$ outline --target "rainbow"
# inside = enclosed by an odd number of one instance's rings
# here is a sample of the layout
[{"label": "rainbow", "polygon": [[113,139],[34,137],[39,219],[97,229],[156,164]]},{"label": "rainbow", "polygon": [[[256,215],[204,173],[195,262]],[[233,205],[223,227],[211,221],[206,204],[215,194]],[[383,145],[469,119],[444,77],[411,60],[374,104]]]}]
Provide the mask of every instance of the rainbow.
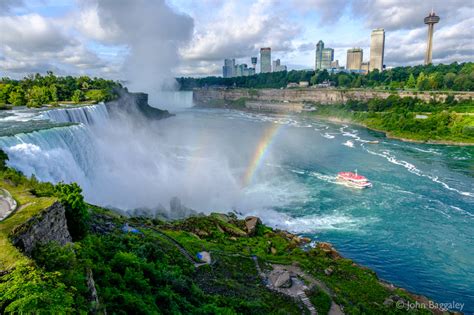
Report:
[{"label": "rainbow", "polygon": [[251,182],[254,175],[258,169],[265,157],[269,147],[273,141],[278,131],[282,125],[281,124],[273,123],[270,127],[265,130],[258,144],[251,160],[247,168],[242,181],[242,186],[244,187],[248,186]]}]

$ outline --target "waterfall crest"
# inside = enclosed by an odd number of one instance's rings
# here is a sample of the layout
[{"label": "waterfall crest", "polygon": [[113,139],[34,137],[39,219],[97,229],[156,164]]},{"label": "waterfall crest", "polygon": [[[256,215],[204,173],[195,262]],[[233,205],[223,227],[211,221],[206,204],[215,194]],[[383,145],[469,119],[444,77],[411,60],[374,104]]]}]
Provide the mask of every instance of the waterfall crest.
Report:
[{"label": "waterfall crest", "polygon": [[50,120],[55,122],[68,123],[80,123],[86,125],[90,125],[105,124],[109,119],[109,114],[105,104],[101,104],[72,108],[68,108],[54,109],[46,111],[42,113],[41,118]]}]

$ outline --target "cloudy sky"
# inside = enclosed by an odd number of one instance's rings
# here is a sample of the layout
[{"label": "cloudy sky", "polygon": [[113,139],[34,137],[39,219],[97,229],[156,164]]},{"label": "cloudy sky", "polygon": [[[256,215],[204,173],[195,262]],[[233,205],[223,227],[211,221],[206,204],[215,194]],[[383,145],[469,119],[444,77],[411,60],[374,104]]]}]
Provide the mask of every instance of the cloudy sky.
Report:
[{"label": "cloudy sky", "polygon": [[151,77],[177,75],[191,76],[220,75],[224,58],[235,58],[240,63],[250,63],[250,57],[258,55],[259,47],[272,46],[272,58],[278,58],[291,69],[308,69],[314,67],[314,46],[321,38],[327,46],[335,49],[335,58],[344,66],[347,48],[360,47],[364,48],[364,59],[368,61],[370,33],[372,28],[386,28],[386,47],[385,62],[386,66],[413,65],[423,63],[427,28],[423,23],[423,18],[433,8],[442,19],[435,27],[433,62],[438,63],[474,61],[474,0],[240,0],[0,0],[0,76],[21,77],[28,73],[52,71],[59,74],[81,74],[96,75],[116,79],[127,79],[140,76]]}]

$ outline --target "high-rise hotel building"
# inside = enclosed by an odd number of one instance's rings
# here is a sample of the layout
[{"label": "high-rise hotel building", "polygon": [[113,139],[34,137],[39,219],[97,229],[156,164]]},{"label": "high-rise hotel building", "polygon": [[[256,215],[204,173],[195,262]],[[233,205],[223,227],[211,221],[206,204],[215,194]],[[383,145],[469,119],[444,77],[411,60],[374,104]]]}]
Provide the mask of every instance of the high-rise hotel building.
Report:
[{"label": "high-rise hotel building", "polygon": [[376,69],[383,71],[384,54],[385,36],[385,32],[383,28],[375,29],[371,33],[370,56],[369,71],[372,71]]},{"label": "high-rise hotel building", "polygon": [[260,72],[263,73],[268,73],[272,72],[271,55],[271,48],[267,47],[268,48],[261,48],[260,51]]},{"label": "high-rise hotel building", "polygon": [[357,70],[357,71],[361,70],[362,63],[363,59],[363,50],[360,48],[353,48],[347,50],[347,54],[346,67],[347,70]]}]

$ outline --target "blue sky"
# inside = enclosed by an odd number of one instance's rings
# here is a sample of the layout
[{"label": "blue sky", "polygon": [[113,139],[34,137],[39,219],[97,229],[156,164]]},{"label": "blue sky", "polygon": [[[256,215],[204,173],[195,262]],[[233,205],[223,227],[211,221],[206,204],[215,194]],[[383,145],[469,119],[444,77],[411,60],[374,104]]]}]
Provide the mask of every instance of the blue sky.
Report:
[{"label": "blue sky", "polygon": [[434,50],[434,63],[473,61],[474,41],[474,5],[472,0],[292,0],[167,0],[137,0],[133,1],[89,0],[0,0],[0,75],[18,77],[30,73],[51,70],[60,74],[80,74],[97,75],[118,79],[127,79],[129,69],[145,63],[151,75],[161,71],[167,75],[188,76],[220,75],[224,58],[235,58],[240,63],[249,63],[250,56],[258,56],[259,47],[271,46],[273,59],[278,58],[291,69],[309,69],[314,67],[314,46],[321,38],[327,46],[335,49],[335,58],[344,66],[347,48],[358,47],[364,48],[364,59],[368,61],[370,33],[373,28],[381,27],[386,29],[386,47],[385,62],[387,66],[413,65],[422,63],[426,43],[426,28],[422,18],[433,8],[441,17],[441,22],[435,27]]}]

